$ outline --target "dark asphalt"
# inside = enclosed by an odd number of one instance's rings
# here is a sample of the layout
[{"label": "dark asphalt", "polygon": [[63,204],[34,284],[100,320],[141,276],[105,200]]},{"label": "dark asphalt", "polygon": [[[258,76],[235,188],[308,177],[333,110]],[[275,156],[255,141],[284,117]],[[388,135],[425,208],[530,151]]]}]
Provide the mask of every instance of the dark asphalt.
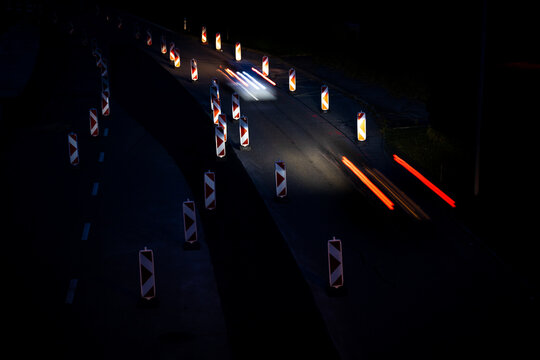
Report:
[{"label": "dark asphalt", "polygon": [[111,79],[118,101],[162,144],[179,166],[195,194],[198,207],[203,210],[203,173],[209,169],[216,173],[217,210],[213,213],[201,210],[201,216],[211,256],[229,334],[233,358],[279,358],[287,354],[287,358],[337,358],[337,353],[330,339],[310,291],[290,251],[251,180],[233,151],[228,147],[226,160],[216,161],[213,123],[196,102],[174,79],[147,55],[133,47],[119,44],[113,47],[111,58],[115,71]]},{"label": "dark asphalt", "polygon": [[[185,176],[195,195],[211,256],[229,334],[233,358],[294,358],[338,358],[327,333],[310,291],[288,248],[244,168],[230,147],[225,161],[216,161],[212,123],[196,102],[170,75],[140,51],[126,45],[114,44],[111,55],[112,83],[115,100],[165,147]],[[58,354],[76,349],[90,356],[99,354],[102,334],[93,333],[89,328],[65,327],[65,323],[77,325],[77,318],[66,319],[74,314],[66,312],[62,298],[71,274],[92,265],[81,244],[73,244],[73,238],[80,238],[80,226],[74,226],[67,231],[59,225],[79,223],[100,206],[78,195],[87,192],[88,178],[101,173],[98,163],[88,167],[86,159],[98,156],[98,151],[81,155],[84,166],[77,172],[70,169],[65,160],[54,158],[56,150],[47,147],[51,142],[61,144],[64,153],[65,133],[79,121],[68,116],[82,98],[94,102],[94,91],[77,90],[77,82],[99,90],[98,76],[91,72],[88,78],[71,78],[66,68],[95,68],[89,56],[83,64],[75,57],[57,56],[65,53],[65,44],[49,40],[43,47],[33,79],[23,96],[7,106],[7,121],[22,119],[33,127],[16,133],[26,135],[15,158],[3,158],[7,171],[2,177],[3,190],[8,216],[5,228],[8,256],[5,273],[13,274],[8,280],[7,308],[16,317],[5,325],[13,329],[12,337],[23,353],[31,350],[30,344],[41,349],[43,354]],[[536,308],[518,308],[514,302],[492,301],[483,309],[471,308],[464,304],[462,315],[451,319],[449,314],[433,319],[433,329],[447,329],[442,335],[445,346],[456,345],[446,352],[455,355],[474,347],[476,355],[497,352],[498,345],[511,352],[526,352],[524,344],[533,343],[535,333],[521,327],[517,319],[530,313],[532,317]],[[202,174],[209,169],[216,172],[218,209],[215,214],[204,212],[202,204]],[[437,343],[429,342],[439,334],[424,330],[402,336],[410,355],[423,338],[427,339],[426,347],[444,353]],[[485,324],[486,332],[475,338],[460,336],[458,323],[469,317]],[[513,173],[526,175],[526,171],[511,166],[513,158],[505,158],[504,163]],[[500,176],[498,157],[490,165],[493,177]],[[473,282],[474,294],[486,292],[482,284]],[[509,182],[493,187],[490,193],[497,195]],[[501,328],[516,335],[516,342],[500,333]],[[517,190],[521,182],[519,177],[512,181],[510,190]],[[520,207],[516,199],[514,207],[530,217],[533,213]],[[79,256],[69,260],[63,256],[66,251]],[[512,146],[520,146],[520,141],[513,137]],[[66,345],[65,338],[80,340]],[[501,204],[494,200],[492,212]],[[519,200],[527,196],[521,188]],[[370,354],[372,358],[380,358],[382,354]],[[513,200],[519,196],[504,193]],[[498,215],[504,221],[507,211]],[[503,298],[511,295],[492,293]],[[470,291],[458,296],[470,297]],[[3,143],[16,148],[19,144]],[[97,255],[99,248],[89,253]],[[116,329],[106,329],[108,335]]]}]

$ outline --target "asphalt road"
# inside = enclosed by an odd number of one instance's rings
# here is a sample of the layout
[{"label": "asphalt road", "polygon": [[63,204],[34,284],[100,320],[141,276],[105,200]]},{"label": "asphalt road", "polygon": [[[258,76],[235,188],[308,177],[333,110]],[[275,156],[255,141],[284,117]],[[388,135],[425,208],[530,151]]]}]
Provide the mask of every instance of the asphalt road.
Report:
[{"label": "asphalt road", "polygon": [[[319,110],[321,80],[299,72],[297,95],[290,95],[286,89],[288,64],[271,57],[270,76],[278,85],[276,101],[241,102],[241,112],[249,118],[251,151],[240,151],[234,122],[230,143],[264,200],[311,289],[333,341],[343,358],[390,358],[400,356],[420,358],[453,357],[466,353],[470,356],[528,351],[532,334],[531,329],[534,307],[527,284],[464,226],[450,207],[392,161],[373,123],[368,123],[368,142],[361,144],[354,143],[354,115],[362,105],[331,87],[331,110],[323,115]],[[233,58],[232,44],[224,44],[222,53],[213,50],[212,33],[208,46],[201,45],[197,34],[178,34],[150,25],[154,32],[174,41],[186,66],[189,59],[196,58],[199,66],[199,82],[189,82],[189,66],[174,68],[166,57],[160,54],[157,46],[148,47],[126,32],[125,36],[148,54],[191,93],[209,115],[209,80],[220,75],[215,71],[219,65]],[[429,216],[430,221],[416,221],[398,204],[393,212],[387,209],[339,162],[343,154],[371,175],[376,170],[407,195]],[[326,287],[328,281],[326,243],[333,236],[342,239],[344,250],[344,272],[348,290],[347,296],[335,298],[327,296]],[[286,162],[288,171],[289,199],[285,203],[274,201],[273,164],[278,158]],[[259,67],[262,54],[243,49],[242,59]],[[221,86],[222,108],[230,109],[230,91]]]},{"label": "asphalt road", "polygon": [[[131,235],[140,248],[148,237],[157,237],[167,253],[183,253],[168,241],[177,234],[137,226],[142,218],[122,213],[137,203],[155,219],[169,219],[168,226],[181,226],[174,218],[179,211],[170,205],[156,206],[153,200],[158,194],[163,201],[190,193],[202,210],[202,173],[210,169],[216,172],[218,210],[214,213],[200,211],[201,227],[211,263],[201,258],[201,266],[216,277],[205,285],[217,288],[219,303],[213,302],[212,317],[201,324],[217,324],[218,336],[169,331],[157,321],[169,317],[164,312],[157,318],[142,312],[152,327],[149,332],[166,344],[159,356],[166,359],[184,348],[201,349],[218,345],[218,349],[230,348],[231,358],[285,357],[358,359],[487,357],[492,355],[525,353],[531,349],[535,313],[528,286],[460,223],[451,209],[390,160],[374,124],[368,124],[368,141],[362,144],[354,143],[354,128],[347,119],[354,118],[360,104],[331,87],[331,111],[322,115],[318,109],[320,80],[299,71],[297,95],[289,95],[285,89],[287,64],[271,58],[271,77],[278,83],[277,102],[241,102],[242,113],[250,119],[251,152],[238,150],[237,124],[230,121],[226,160],[216,161],[212,124],[209,114],[209,84],[220,64],[233,57],[231,44],[225,44],[223,53],[199,44],[197,37],[187,34],[176,34],[149,23],[155,38],[151,48],[143,44],[146,24],[136,18],[143,31],[140,41],[133,38],[133,19],[125,15],[123,30],[92,15],[79,19],[90,29],[93,25],[110,45],[111,86],[115,104],[127,117],[139,123],[131,126],[139,134],[125,144],[124,153],[132,156],[147,141],[146,132],[163,147],[125,162],[118,158],[121,178],[109,171],[109,180],[119,189],[136,189],[137,197],[127,192],[99,205],[103,228],[99,231],[113,239],[120,223],[123,229],[135,226]],[[19,244],[12,250],[22,255],[30,248],[34,256],[23,263],[13,261],[25,287],[39,268],[50,270],[56,288],[50,288],[44,278],[38,287],[24,294],[21,308],[27,323],[36,318],[42,333],[61,313],[60,324],[65,324],[63,303],[47,311],[49,303],[34,296],[46,292],[63,293],[70,278],[65,268],[89,272],[90,259],[83,255],[81,263],[71,263],[59,253],[57,257],[44,257],[49,244],[39,242],[38,225],[20,231],[32,246]],[[369,174],[382,174],[410,197],[431,219],[418,221],[399,206],[390,212],[339,161],[344,154]],[[84,196],[86,181],[69,181],[72,171],[59,161],[62,185],[62,202],[45,190],[24,198],[36,198],[33,216],[39,220],[40,204],[57,203],[65,222],[84,224],[88,209],[96,209]],[[127,326],[129,333],[137,333],[137,321],[123,322],[92,321],[104,315],[90,305],[67,323],[85,330],[86,340],[72,341],[70,349],[90,344],[93,337],[105,352],[116,346],[116,326]],[[346,294],[335,297],[327,293],[328,272],[326,241],[335,236],[343,241]],[[279,158],[287,163],[289,194],[287,201],[276,201],[274,195],[273,163]],[[178,70],[159,51],[159,37],[162,33],[175,41],[184,63]],[[204,308],[191,310],[160,302],[158,309],[173,309],[174,318],[187,322],[207,317]],[[70,248],[70,239],[80,237],[80,226],[68,231],[61,227],[52,233]],[[132,301],[137,291],[121,289],[108,291],[119,310],[126,295]],[[200,81],[189,82],[189,61],[192,57],[198,60]],[[14,221],[26,218],[16,192],[12,193],[10,204],[15,204]],[[91,252],[107,263],[110,249],[103,242]],[[172,195],[166,193],[179,178],[185,178],[187,188]],[[102,273],[89,289],[111,289]],[[243,57],[257,65],[261,55],[244,49]],[[223,108],[230,109],[230,91],[222,86]],[[124,338],[126,347],[144,341],[142,335]],[[69,341],[77,338],[71,328],[63,329]],[[69,92],[73,107],[81,94]],[[216,358],[216,353],[197,353],[203,358]],[[227,344],[223,343],[222,319],[227,332]],[[84,255],[85,250],[75,246],[70,251]],[[146,164],[143,171],[136,171],[139,162]],[[134,175],[149,181],[133,182]],[[167,158],[173,160],[178,169],[171,168]],[[42,342],[56,338],[53,331]],[[163,188],[154,194],[149,190],[156,186]],[[164,186],[156,180],[169,178]],[[16,153],[26,159],[33,154]],[[93,76],[79,83],[94,82]],[[10,185],[18,184],[16,175]]]},{"label": "asphalt road", "polygon": [[[203,227],[199,227],[200,251],[184,251],[181,202],[194,196],[181,171],[162,146],[126,112],[122,104],[111,95],[111,113],[109,117],[98,115],[101,136],[94,138],[89,135],[89,107],[100,107],[101,79],[89,46],[82,43],[80,29],[71,37],[60,24],[56,25],[44,19],[41,28],[36,66],[21,96],[6,102],[2,118],[6,127],[2,151],[2,179],[3,199],[2,238],[8,240],[4,250],[10,254],[2,266],[6,274],[5,285],[10,292],[3,304],[10,314],[3,323],[9,330],[4,339],[6,348],[17,352],[19,357],[32,357],[38,347],[41,355],[64,359],[161,358],[230,358],[228,336]],[[138,268],[138,251],[146,246],[154,251],[157,298],[147,303],[141,299]],[[68,162],[67,134],[70,130],[78,132],[80,165],[74,169]],[[107,39],[94,32],[105,56],[109,57]]]}]

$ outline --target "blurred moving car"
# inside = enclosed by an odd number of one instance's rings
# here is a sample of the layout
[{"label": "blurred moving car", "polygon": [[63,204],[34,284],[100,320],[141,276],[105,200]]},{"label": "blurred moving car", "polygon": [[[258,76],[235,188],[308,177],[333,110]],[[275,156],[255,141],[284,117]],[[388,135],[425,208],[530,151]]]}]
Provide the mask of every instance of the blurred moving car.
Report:
[{"label": "blurred moving car", "polygon": [[276,100],[275,89],[276,84],[269,78],[257,69],[249,62],[242,60],[243,61],[229,62],[219,67],[218,71],[224,78],[227,85],[241,96],[243,100],[250,101]]}]

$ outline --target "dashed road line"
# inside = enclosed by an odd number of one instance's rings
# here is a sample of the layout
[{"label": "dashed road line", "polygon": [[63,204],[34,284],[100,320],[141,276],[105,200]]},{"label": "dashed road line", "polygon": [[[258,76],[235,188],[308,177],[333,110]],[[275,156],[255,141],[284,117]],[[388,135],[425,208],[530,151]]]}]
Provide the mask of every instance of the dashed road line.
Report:
[{"label": "dashed road line", "polygon": [[81,240],[87,240],[88,238],[91,224],[92,223],[88,222],[84,224]]},{"label": "dashed road line", "polygon": [[76,288],[78,283],[78,279],[71,279],[69,285],[65,300],[65,304],[72,304],[74,299],[75,293]]}]

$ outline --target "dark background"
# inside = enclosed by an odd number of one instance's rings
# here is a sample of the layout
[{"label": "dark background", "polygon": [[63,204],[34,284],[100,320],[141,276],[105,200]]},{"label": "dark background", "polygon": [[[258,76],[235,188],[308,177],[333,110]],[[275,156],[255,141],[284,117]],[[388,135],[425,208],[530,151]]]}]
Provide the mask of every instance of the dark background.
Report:
[{"label": "dark background", "polygon": [[[301,5],[283,1],[254,2],[250,3],[230,2],[211,3],[168,1],[138,2],[124,0],[104,1],[52,1],[43,1],[43,12],[58,9],[71,13],[99,5],[100,11],[115,14],[114,8],[124,9],[174,30],[182,30],[184,17],[188,20],[188,29],[195,36],[200,36],[200,25],[206,25],[210,35],[221,31],[223,41],[241,41],[244,46],[272,50],[277,56],[309,55],[331,66],[346,65],[366,73],[383,74],[388,79],[396,79],[423,94],[429,114],[430,126],[456,141],[464,150],[468,172],[462,175],[464,188],[457,191],[469,197],[460,199],[459,209],[471,220],[469,224],[495,248],[509,253],[514,262],[534,264],[537,245],[528,239],[534,231],[536,196],[536,134],[534,126],[539,119],[536,105],[540,96],[540,52],[537,43],[539,32],[535,17],[537,13],[530,2],[514,1],[510,3],[475,1],[434,2],[430,1],[380,1],[308,3]],[[475,153],[480,144],[480,185],[478,194],[474,192]],[[509,249],[509,241],[518,244]]]}]

